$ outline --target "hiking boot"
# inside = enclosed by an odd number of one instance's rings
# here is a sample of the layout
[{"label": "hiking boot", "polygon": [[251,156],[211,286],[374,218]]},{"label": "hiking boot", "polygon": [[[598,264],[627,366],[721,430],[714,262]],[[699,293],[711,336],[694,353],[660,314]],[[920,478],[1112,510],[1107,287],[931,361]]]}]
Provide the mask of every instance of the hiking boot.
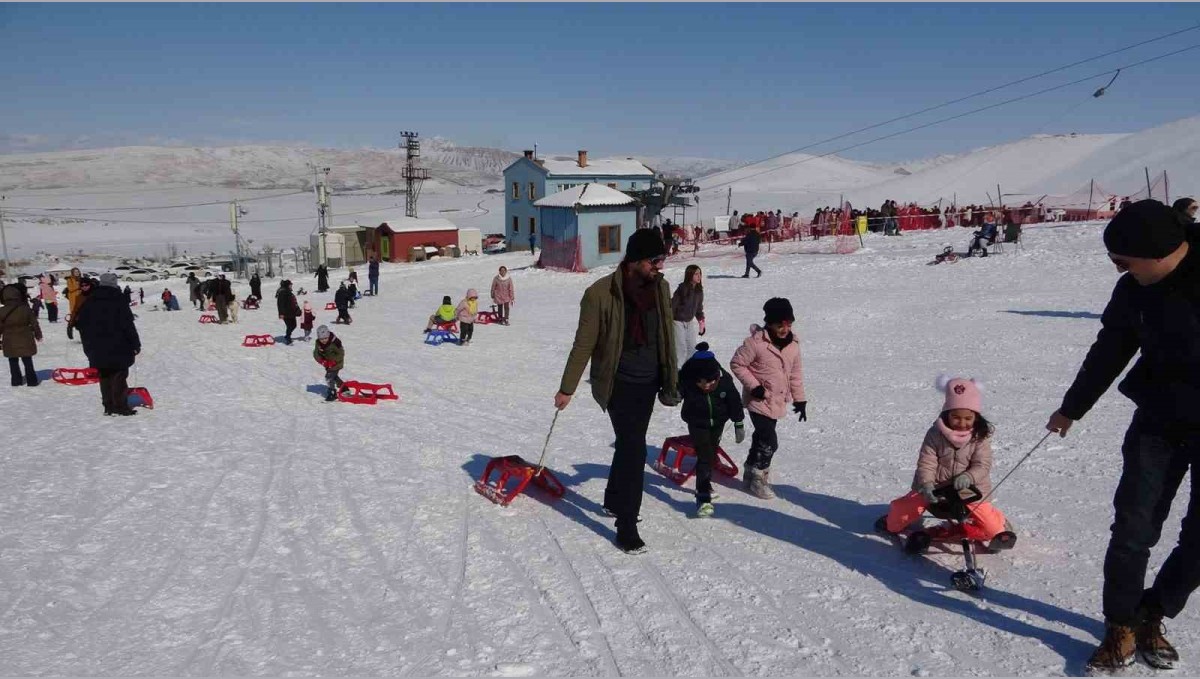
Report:
[{"label": "hiking boot", "polygon": [[776,496],[769,482],[769,470],[750,469],[750,485],[749,492],[756,497],[767,500],[776,498]]},{"label": "hiking boot", "polygon": [[1134,628],[1127,626],[1107,623],[1105,637],[1089,659],[1086,666],[1087,672],[1097,672],[1102,673],[1111,672],[1131,665],[1135,658],[1136,646]]},{"label": "hiking boot", "polygon": [[26,376],[25,381],[26,385],[30,387],[35,387],[39,385],[39,381],[36,375],[32,373]]},{"label": "hiking boot", "polygon": [[331,402],[337,399],[333,389],[327,389],[325,396],[325,402]]},{"label": "hiking boot", "polygon": [[1135,640],[1136,648],[1146,663],[1156,669],[1170,670],[1174,668],[1179,659],[1178,652],[1165,637],[1165,626],[1162,621],[1162,615],[1150,613],[1146,615],[1140,623],[1135,627]]},{"label": "hiking boot", "polygon": [[703,503],[698,506],[694,514],[695,518],[708,518],[714,515],[715,509],[714,505],[710,502]]},{"label": "hiking boot", "polygon": [[114,409],[111,414],[122,416],[132,416],[137,414],[137,411],[131,408],[127,407],[123,409]]},{"label": "hiking boot", "polygon": [[887,514],[884,514],[877,519],[874,524],[874,528],[876,531],[886,535],[896,535],[887,529]]}]

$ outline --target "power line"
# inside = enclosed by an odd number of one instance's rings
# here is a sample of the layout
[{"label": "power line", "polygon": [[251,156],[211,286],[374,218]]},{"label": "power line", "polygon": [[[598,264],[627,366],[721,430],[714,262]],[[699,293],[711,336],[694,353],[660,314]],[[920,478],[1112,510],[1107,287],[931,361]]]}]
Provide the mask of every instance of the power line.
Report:
[{"label": "power line", "polygon": [[696,181],[743,169],[844,138],[958,103],[1019,84],[1033,80],[1103,58],[1200,28],[1200,23],[1183,29],[1062,66],[1006,83],[887,120],[809,144],[805,146],[768,157],[737,168],[715,172],[697,179]]},{"label": "power line", "polygon": [[857,148],[912,132],[1027,99],[1108,75],[1117,70],[1125,70],[1199,48],[1200,43],[1185,48],[1120,67],[1054,86],[927,123],[912,127],[818,155],[810,156],[806,158],[727,181],[704,187],[704,191],[709,191],[752,178]]},{"label": "power line", "polygon": [[144,211],[174,209],[220,205],[226,205],[233,200],[240,202],[246,202],[291,196],[307,193],[307,191],[294,191],[288,193],[254,197],[186,204],[158,206],[145,206],[121,208],[75,208],[53,207],[32,207],[14,206],[13,209],[46,212],[74,212],[97,213],[110,213]]}]

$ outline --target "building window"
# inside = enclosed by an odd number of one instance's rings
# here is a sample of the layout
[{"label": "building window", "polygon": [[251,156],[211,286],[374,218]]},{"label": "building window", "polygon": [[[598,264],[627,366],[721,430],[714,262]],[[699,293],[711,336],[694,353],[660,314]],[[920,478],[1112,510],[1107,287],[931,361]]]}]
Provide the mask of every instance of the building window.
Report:
[{"label": "building window", "polygon": [[600,254],[618,253],[621,251],[621,226],[619,225],[608,225],[600,226],[598,231],[599,251]]},{"label": "building window", "polygon": [[636,182],[631,182],[630,185],[630,190],[635,190],[637,189],[637,185]]},{"label": "building window", "polygon": [[607,185],[608,187],[613,189],[617,189],[617,184],[615,183],[608,183]]},{"label": "building window", "polygon": [[512,220],[512,229],[514,234],[519,232],[519,217],[513,215]]},{"label": "building window", "polygon": [[514,181],[512,184],[512,199],[516,200],[520,198],[519,183]]},{"label": "building window", "polygon": [[536,187],[534,182],[528,182],[528,196],[530,201],[536,200]]},{"label": "building window", "polygon": [[532,235],[536,234],[536,217],[529,217],[529,224],[530,234]]}]

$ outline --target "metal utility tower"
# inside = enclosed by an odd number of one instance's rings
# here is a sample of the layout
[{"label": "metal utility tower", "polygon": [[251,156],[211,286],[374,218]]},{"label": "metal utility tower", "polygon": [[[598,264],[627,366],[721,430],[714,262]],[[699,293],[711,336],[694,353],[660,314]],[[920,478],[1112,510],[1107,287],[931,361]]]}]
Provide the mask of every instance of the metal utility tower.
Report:
[{"label": "metal utility tower", "polygon": [[402,174],[406,182],[406,217],[417,217],[417,202],[422,183],[430,177],[427,169],[419,167],[420,157],[420,145],[418,132],[404,131],[400,134],[405,140],[400,146],[406,150],[406,164]]},{"label": "metal utility tower", "polygon": [[[313,184],[317,201],[318,219],[318,232],[320,236],[319,258],[322,265],[327,265],[327,232],[332,214],[327,183],[330,167],[318,167],[310,162],[308,166],[313,172],[314,177]],[[320,173],[324,173],[324,180],[320,179]]]}]

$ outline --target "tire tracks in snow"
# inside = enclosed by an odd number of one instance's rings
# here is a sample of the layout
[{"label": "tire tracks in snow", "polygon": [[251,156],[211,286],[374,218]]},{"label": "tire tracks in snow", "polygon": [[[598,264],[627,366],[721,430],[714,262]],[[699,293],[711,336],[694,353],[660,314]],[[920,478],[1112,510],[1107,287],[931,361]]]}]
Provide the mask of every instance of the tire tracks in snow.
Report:
[{"label": "tire tracks in snow", "polygon": [[693,636],[707,648],[712,661],[720,671],[716,673],[721,676],[743,676],[725,657],[722,652],[713,640],[698,626],[676,594],[670,588],[655,565],[646,559],[642,561],[642,570],[658,592],[664,598],[674,611],[676,615],[690,630]]},{"label": "tire tracks in snow", "polygon": [[440,652],[444,654],[449,632],[453,622],[454,615],[461,602],[462,592],[465,585],[468,554],[468,544],[470,532],[470,508],[466,497],[459,502],[461,518],[456,547],[456,576],[445,612],[440,617],[436,626],[437,634],[433,641],[432,648],[422,659],[400,673],[401,676],[410,676],[418,669],[422,670],[418,676],[432,676],[436,673],[430,665],[433,660]]}]

